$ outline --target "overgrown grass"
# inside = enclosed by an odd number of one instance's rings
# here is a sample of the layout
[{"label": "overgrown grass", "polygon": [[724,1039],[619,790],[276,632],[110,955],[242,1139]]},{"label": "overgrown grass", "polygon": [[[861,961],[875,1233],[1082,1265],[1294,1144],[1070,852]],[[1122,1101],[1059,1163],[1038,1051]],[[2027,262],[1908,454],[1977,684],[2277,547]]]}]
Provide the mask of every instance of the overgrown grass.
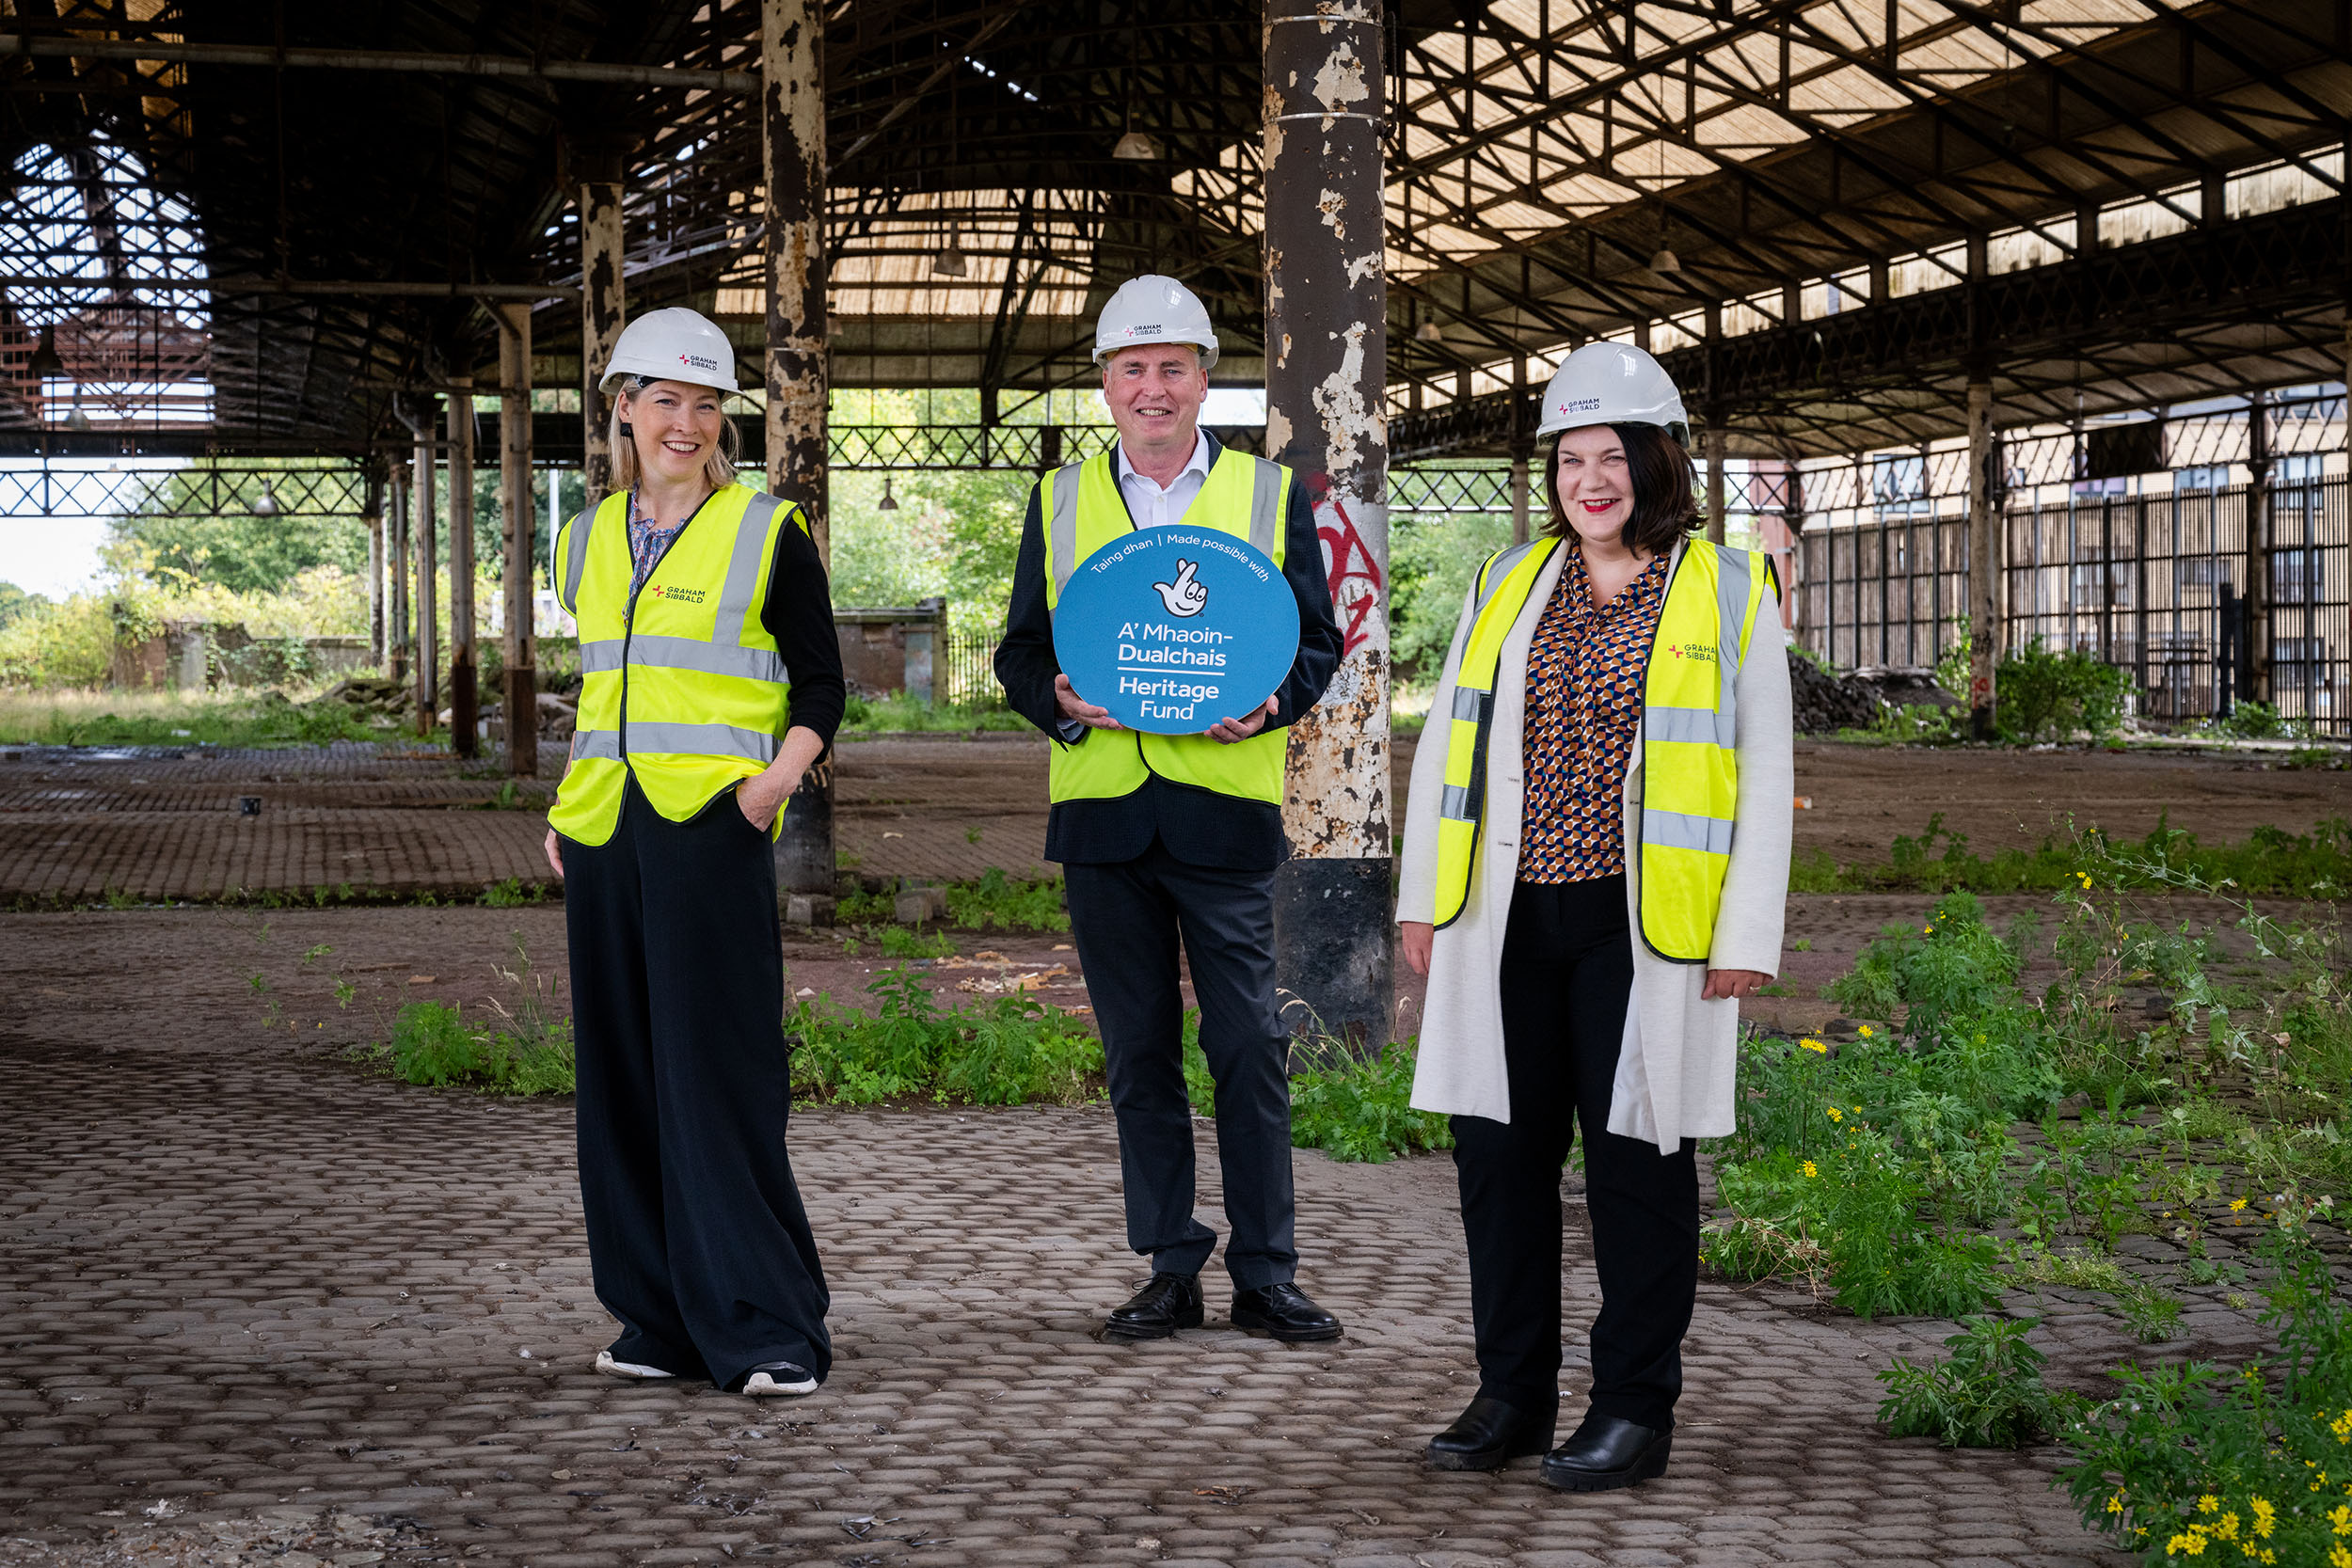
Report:
[{"label": "overgrown grass", "polygon": [[1800,851],[1791,862],[1790,889],[1798,893],[1916,892],[1933,894],[1963,890],[1979,894],[2059,891],[2076,883],[2085,866],[2111,863],[2119,855],[2166,867],[2197,882],[2255,895],[2337,897],[2352,890],[2352,819],[2326,819],[2306,835],[2259,826],[2243,841],[2206,846],[2193,833],[2161,824],[2141,841],[2115,841],[2092,828],[2073,840],[2045,839],[2036,849],[2001,848],[1989,857],[1971,851],[1967,835],[1946,831],[1939,812],[1917,837],[1897,835],[1885,863],[1838,863],[1822,850]]},{"label": "overgrown grass", "polygon": [[368,724],[342,704],[295,704],[279,692],[217,694],[115,690],[38,690],[0,688],[0,744],[167,747],[203,745],[242,748],[270,748],[396,737],[393,729]]},{"label": "overgrown grass", "polygon": [[839,733],[851,736],[899,733],[943,733],[985,731],[1017,731],[1030,728],[1027,721],[1005,706],[989,705],[964,705],[926,702],[898,692],[876,700],[851,694],[848,701]]},{"label": "overgrown grass", "polygon": [[[1067,932],[1070,927],[1061,881],[1057,879],[1024,880],[1009,878],[999,867],[990,866],[978,879],[949,883],[946,887],[946,926],[964,929],[1047,932]],[[880,926],[894,920],[896,888],[888,887],[880,892],[853,894],[839,900],[835,918],[844,926]]]},{"label": "overgrown grass", "polygon": [[[574,1036],[570,1020],[556,1016],[552,982],[532,963],[519,930],[512,934],[513,964],[492,966],[507,994],[487,1004],[497,1022],[468,1022],[455,1006],[430,1001],[405,1004],[394,1017],[389,1041],[360,1051],[361,1057],[401,1081],[422,1086],[472,1088],[495,1094],[530,1096],[576,1092]],[[338,983],[339,999],[347,1006],[350,993],[346,985]]]},{"label": "overgrown grass", "polygon": [[2048,1390],[2042,1382],[2042,1354],[2026,1341],[2039,1320],[1975,1316],[1943,1342],[1952,1354],[1941,1363],[1918,1363],[1900,1357],[1875,1375],[1888,1388],[1878,1417],[1894,1436],[1930,1435],[1947,1447],[2018,1449],[2040,1437],[2055,1433],[2080,1406],[2080,1398]]},{"label": "overgrown grass", "polygon": [[942,1007],[915,971],[896,966],[876,976],[866,989],[876,1004],[872,1012],[834,1003],[827,993],[796,1002],[786,1022],[801,1042],[795,1056],[795,1097],[843,1104],[863,1104],[907,1098],[976,1104],[1074,1103],[1099,1097],[1103,1072],[1102,1047],[1082,1022],[1023,993],[960,1006]]}]

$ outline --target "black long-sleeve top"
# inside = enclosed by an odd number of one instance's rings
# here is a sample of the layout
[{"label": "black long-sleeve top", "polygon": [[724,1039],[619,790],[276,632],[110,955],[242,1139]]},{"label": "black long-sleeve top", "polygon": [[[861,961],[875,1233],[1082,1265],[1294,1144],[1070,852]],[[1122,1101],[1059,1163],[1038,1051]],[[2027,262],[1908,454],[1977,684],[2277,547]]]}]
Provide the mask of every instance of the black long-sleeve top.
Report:
[{"label": "black long-sleeve top", "polygon": [[[1198,865],[1235,870],[1270,870],[1289,855],[1279,805],[1238,799],[1151,774],[1140,787],[1122,798],[1058,801],[1049,813],[1045,858],[1066,863],[1109,863],[1134,859],[1148,849],[1156,835],[1179,860]],[[1039,492],[1033,488],[1025,521],[1004,637],[995,657],[995,671],[1011,707],[1060,745],[1134,742],[1122,733],[1065,724],[1054,692],[1058,665],[1046,597],[1045,546]],[[1343,638],[1332,614],[1322,550],[1304,484],[1293,482],[1285,521],[1284,574],[1298,606],[1301,646],[1279,692],[1279,707],[1267,728],[1285,728],[1317,703],[1343,656]],[[1208,460],[1213,468],[1222,447],[1210,436]]]},{"label": "black long-sleeve top", "polygon": [[806,727],[831,745],[846,708],[846,686],[825,569],[812,538],[797,524],[780,530],[760,624],[778,643],[790,684],[787,727]]}]

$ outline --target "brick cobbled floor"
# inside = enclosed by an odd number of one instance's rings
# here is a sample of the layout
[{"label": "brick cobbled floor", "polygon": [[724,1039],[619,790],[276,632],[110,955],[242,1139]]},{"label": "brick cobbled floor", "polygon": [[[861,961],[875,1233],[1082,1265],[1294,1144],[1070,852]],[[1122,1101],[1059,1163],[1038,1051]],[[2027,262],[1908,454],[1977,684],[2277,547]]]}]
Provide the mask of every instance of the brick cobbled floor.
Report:
[{"label": "brick cobbled floor", "polygon": [[[1526,1465],[1486,1478],[1426,1471],[1420,1448],[1473,1392],[1459,1232],[1445,1160],[1348,1166],[1297,1156],[1306,1282],[1350,1324],[1339,1345],[1287,1348],[1231,1331],[1214,1290],[1209,1328],[1152,1346],[1101,1344],[1092,1330],[1142,1271],[1123,1251],[1111,1119],[1100,1109],[799,1112],[791,1143],[834,1288],[835,1373],[806,1402],[755,1403],[702,1386],[625,1386],[586,1370],[612,1331],[587,1283],[567,1107],[405,1088],[278,1047],[171,1049],[128,1025],[110,1055],[29,1023],[0,1041],[0,1562],[464,1560],[562,1566],[757,1560],[835,1565],[1214,1563],[1391,1568],[1752,1563],[2084,1564],[2111,1560],[2047,1485],[2050,1453],[1951,1452],[1875,1431],[1873,1370],[1895,1354],[1927,1352],[1946,1324],[1854,1323],[1787,1297],[1703,1289],[1672,1474],[1636,1492],[1577,1498],[1549,1492]],[[1595,1296],[1588,1254],[1572,1230],[1570,1285],[1580,1328]],[[1212,1130],[1202,1125],[1205,1213],[1216,1209]]]}]

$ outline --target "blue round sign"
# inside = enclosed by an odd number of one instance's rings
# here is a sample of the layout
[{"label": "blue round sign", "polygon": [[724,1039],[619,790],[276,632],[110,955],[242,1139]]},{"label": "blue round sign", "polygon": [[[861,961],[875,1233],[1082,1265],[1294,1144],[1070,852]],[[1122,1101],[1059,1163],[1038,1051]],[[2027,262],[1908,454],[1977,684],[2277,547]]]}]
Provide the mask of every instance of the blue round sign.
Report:
[{"label": "blue round sign", "polygon": [[1290,671],[1299,645],[1299,618],[1292,590],[1274,561],[1243,539],[1214,529],[1179,524],[1136,530],[1109,542],[1080,563],[1059,594],[1053,622],[1056,654],[1075,692],[1131,729],[1165,735],[1197,734],[1226,719],[1246,719],[1275,693]]}]

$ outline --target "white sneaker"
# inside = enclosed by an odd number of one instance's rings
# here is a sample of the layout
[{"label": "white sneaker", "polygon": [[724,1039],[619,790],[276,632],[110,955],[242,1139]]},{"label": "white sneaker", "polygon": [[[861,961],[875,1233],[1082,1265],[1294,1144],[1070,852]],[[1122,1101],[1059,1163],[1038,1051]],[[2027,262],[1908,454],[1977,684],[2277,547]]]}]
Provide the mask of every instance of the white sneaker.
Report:
[{"label": "white sneaker", "polygon": [[748,1377],[741,1392],[750,1397],[786,1397],[803,1396],[814,1392],[818,1385],[814,1374],[795,1364],[781,1361],[755,1369]]},{"label": "white sneaker", "polygon": [[609,1350],[597,1352],[594,1370],[600,1374],[631,1381],[673,1379],[676,1374],[657,1367],[618,1361]]}]

